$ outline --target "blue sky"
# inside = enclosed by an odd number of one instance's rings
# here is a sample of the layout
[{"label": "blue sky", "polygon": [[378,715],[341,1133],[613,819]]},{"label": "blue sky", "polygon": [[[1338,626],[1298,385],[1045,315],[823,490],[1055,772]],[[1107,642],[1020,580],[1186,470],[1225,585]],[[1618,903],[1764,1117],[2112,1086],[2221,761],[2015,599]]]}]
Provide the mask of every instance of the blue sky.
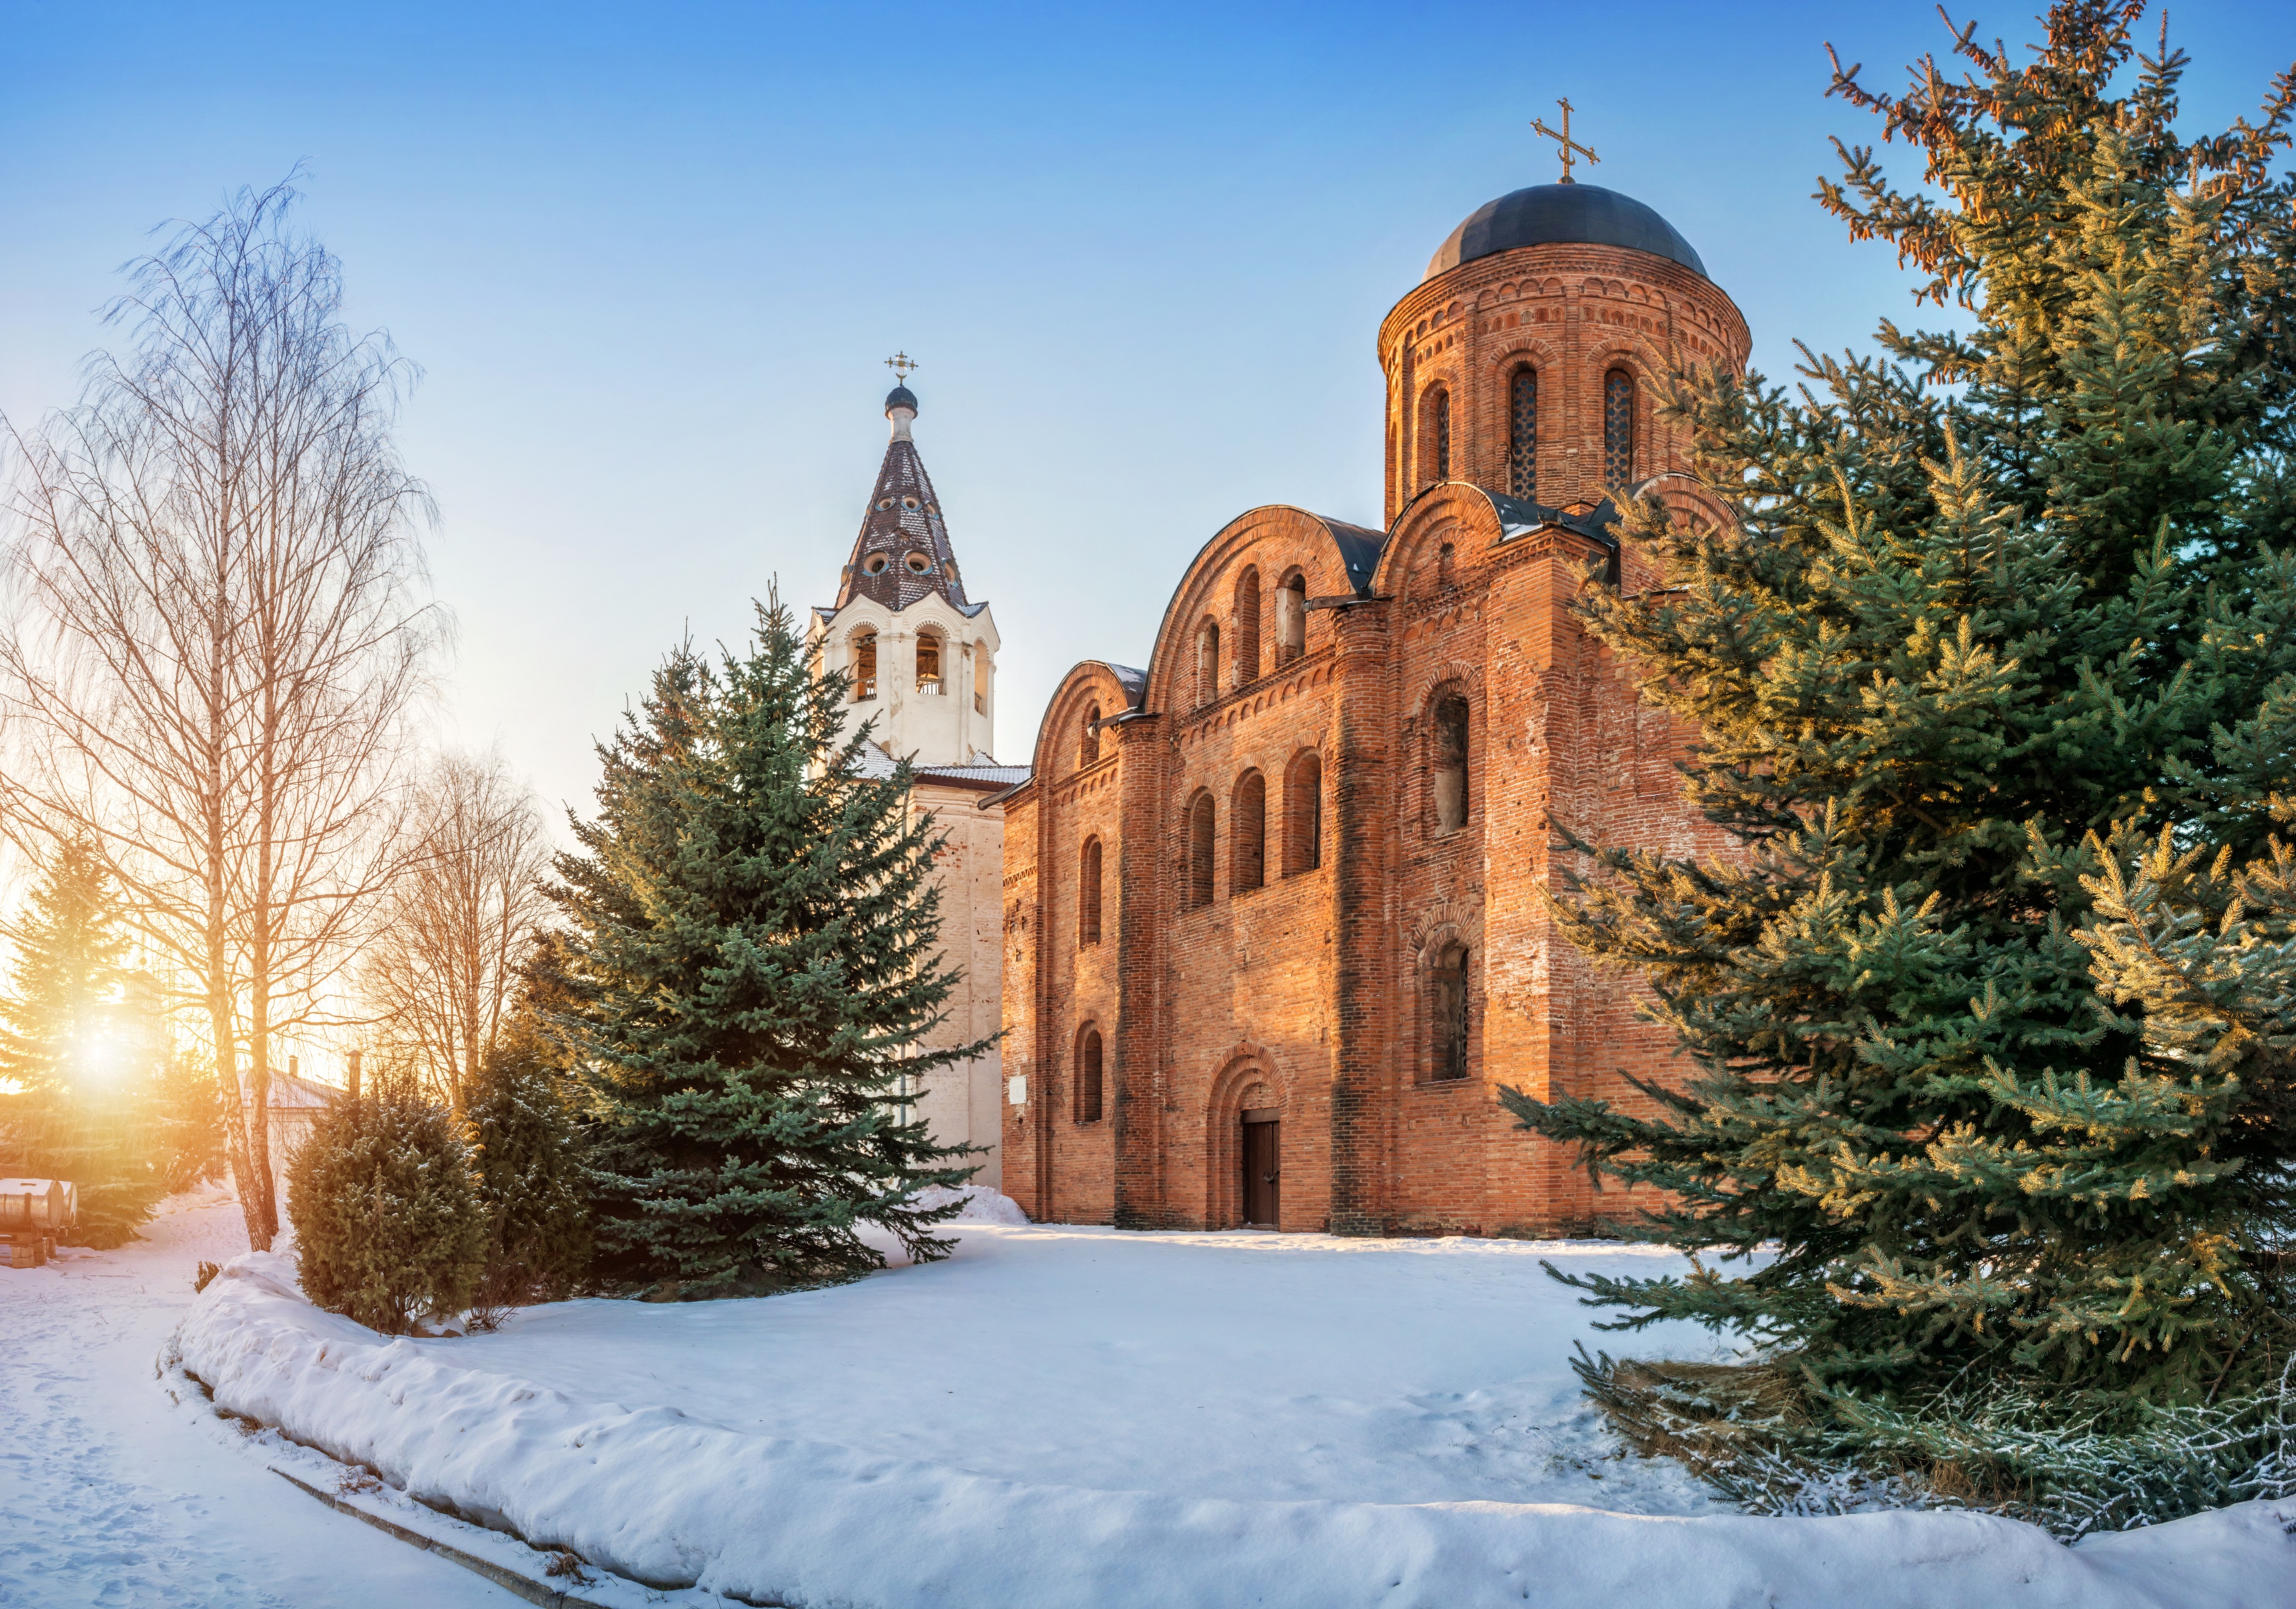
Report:
[{"label": "blue sky", "polygon": [[[1024,760],[1049,689],[1081,657],[1140,661],[1185,559],[1232,516],[1277,501],[1378,524],[1381,385],[1375,326],[1460,217],[1555,168],[1526,124],[1568,94],[1603,183],[1651,202],[1681,229],[1750,319],[1759,368],[1783,374],[1795,338],[1839,348],[1907,308],[1888,250],[1851,244],[1809,198],[1835,135],[1872,139],[1871,119],[1824,95],[1829,38],[1884,87],[1947,35],[1929,5],[1430,4],[995,5],[27,4],[0,2],[0,407],[24,423],[70,398],[119,267],[161,220],[210,212],[227,190],[307,167],[305,219],[344,259],[357,321],[387,328],[426,374],[404,418],[403,447],[442,510],[428,542],[435,587],[461,628],[440,719],[458,742],[500,743],[548,800],[587,806],[591,751],[670,643],[735,635],[772,579],[798,604],[829,599],[883,446],[882,358],[899,347],[921,359],[918,435],[974,595],[991,600],[1003,634],[998,756]],[[2173,37],[2196,55],[2185,109],[2195,127],[2251,111],[2273,70],[2296,58],[2296,6],[2195,3],[2175,8]],[[1985,36],[2034,37],[2030,1],[1978,15]]]}]

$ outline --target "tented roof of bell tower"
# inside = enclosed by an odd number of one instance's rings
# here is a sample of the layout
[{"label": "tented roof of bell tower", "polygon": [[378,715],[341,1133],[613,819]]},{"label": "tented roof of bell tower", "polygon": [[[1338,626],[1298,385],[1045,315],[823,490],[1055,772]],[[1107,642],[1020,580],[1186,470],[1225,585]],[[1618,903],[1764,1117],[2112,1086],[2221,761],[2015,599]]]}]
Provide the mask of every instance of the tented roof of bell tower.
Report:
[{"label": "tented roof of bell tower", "polygon": [[841,578],[836,605],[840,610],[857,597],[867,597],[897,611],[936,592],[968,617],[985,606],[967,601],[939,503],[909,432],[908,424],[918,410],[915,395],[904,385],[888,396],[887,414],[893,421],[893,431],[849,561]]}]

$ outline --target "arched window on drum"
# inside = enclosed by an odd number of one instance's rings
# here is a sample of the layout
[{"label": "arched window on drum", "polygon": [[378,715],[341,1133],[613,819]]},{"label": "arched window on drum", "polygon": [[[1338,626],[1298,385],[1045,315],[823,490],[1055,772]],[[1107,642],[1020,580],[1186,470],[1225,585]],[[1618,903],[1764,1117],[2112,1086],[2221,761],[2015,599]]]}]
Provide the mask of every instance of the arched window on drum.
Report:
[{"label": "arched window on drum", "polygon": [[1623,488],[1634,480],[1636,388],[1633,376],[1625,368],[1613,368],[1605,374],[1603,392],[1603,475],[1605,490]]},{"label": "arched window on drum", "polygon": [[1536,499],[1538,387],[1537,370],[1526,365],[1514,370],[1509,382],[1509,436],[1508,476],[1510,495],[1528,500]]}]

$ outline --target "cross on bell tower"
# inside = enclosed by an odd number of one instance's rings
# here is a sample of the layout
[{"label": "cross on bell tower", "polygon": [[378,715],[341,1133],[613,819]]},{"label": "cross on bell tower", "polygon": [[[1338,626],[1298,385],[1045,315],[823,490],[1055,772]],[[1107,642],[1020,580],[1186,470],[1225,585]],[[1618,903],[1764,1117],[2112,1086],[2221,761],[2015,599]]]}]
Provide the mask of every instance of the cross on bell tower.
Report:
[{"label": "cross on bell tower", "polygon": [[1573,141],[1570,134],[1572,108],[1567,97],[1557,100],[1562,114],[1562,127],[1559,132],[1545,124],[1543,119],[1535,118],[1530,124],[1535,132],[1557,142],[1563,171],[1560,183],[1567,185],[1575,183],[1571,171],[1574,162],[1574,152],[1583,157],[1591,164],[1599,164],[1600,158],[1591,150]]},{"label": "cross on bell tower", "polygon": [[899,383],[905,384],[908,376],[921,365],[906,355],[904,350],[884,360],[884,365],[895,372]]}]

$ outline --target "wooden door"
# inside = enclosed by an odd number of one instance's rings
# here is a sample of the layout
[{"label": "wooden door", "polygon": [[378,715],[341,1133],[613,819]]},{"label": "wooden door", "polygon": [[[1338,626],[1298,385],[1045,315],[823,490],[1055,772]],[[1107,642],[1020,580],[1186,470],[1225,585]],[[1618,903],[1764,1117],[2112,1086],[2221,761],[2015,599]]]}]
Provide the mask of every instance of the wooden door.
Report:
[{"label": "wooden door", "polygon": [[1271,1119],[1256,1121],[1249,1118],[1242,1123],[1242,1192],[1243,1215],[1247,1226],[1274,1228],[1279,1224],[1280,1153],[1280,1121]]}]

